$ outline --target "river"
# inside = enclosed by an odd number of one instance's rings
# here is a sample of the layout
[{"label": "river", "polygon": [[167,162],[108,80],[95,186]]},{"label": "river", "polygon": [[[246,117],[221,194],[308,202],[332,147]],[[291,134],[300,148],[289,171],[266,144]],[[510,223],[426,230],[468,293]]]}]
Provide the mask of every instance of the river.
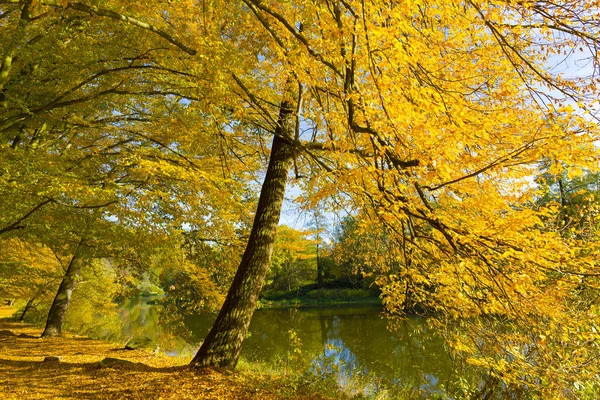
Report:
[{"label": "river", "polygon": [[[387,387],[396,385],[403,386],[417,385],[421,391],[435,392],[452,377],[452,361],[444,347],[442,339],[429,329],[424,319],[413,317],[396,324],[397,329],[392,333],[380,307],[367,306],[266,309],[256,311],[251,324],[249,336],[244,343],[241,356],[242,362],[260,363],[284,371],[305,371],[316,374],[331,374],[342,387],[358,380],[364,383],[366,390],[377,390],[380,385]],[[149,304],[142,299],[134,299],[123,304],[124,336],[148,336],[161,345],[161,349],[169,354],[193,354],[212,325],[214,316],[189,316],[181,320],[169,318],[159,305]],[[180,325],[175,330],[174,324]]]}]

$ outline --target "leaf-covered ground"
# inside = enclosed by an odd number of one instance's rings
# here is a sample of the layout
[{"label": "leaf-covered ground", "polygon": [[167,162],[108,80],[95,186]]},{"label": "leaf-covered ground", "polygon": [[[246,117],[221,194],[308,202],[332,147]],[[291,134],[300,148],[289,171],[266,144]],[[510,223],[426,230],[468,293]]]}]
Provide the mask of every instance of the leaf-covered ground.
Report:
[{"label": "leaf-covered ground", "polygon": [[[301,389],[297,392],[275,378],[207,369],[197,372],[186,367],[188,360],[153,354],[146,350],[121,350],[118,345],[69,334],[59,338],[39,338],[41,329],[7,319],[0,319],[0,399],[199,399],[242,399],[327,398],[317,394],[308,393]],[[100,366],[99,362],[106,358],[115,358],[131,362]],[[60,361],[44,361],[46,357],[60,357]],[[9,312],[0,308],[0,318]]]}]

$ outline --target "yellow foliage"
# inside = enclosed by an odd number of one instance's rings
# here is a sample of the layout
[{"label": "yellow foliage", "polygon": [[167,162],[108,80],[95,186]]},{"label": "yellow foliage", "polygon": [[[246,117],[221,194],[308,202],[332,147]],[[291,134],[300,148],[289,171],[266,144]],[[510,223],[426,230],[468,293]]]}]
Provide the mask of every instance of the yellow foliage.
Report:
[{"label": "yellow foliage", "polygon": [[[598,169],[596,100],[600,97],[597,74],[562,71],[562,66],[588,58],[590,72],[598,70],[598,3],[593,1],[422,1],[386,2],[242,0],[210,3],[104,2],[102,6],[144,17],[144,24],[125,18],[68,18],[67,26],[41,1],[33,10],[39,18],[20,20],[22,13],[3,14],[0,29],[11,39],[1,42],[4,115],[0,119],[0,197],[0,230],[17,230],[28,215],[28,229],[45,238],[68,240],[73,232],[91,224],[98,238],[115,226],[161,233],[189,227],[220,241],[236,235],[236,215],[248,223],[246,208],[270,133],[277,124],[276,106],[292,80],[301,85],[303,95],[296,137],[283,138],[294,145],[296,170],[315,201],[335,196],[335,208],[360,212],[360,225],[384,227],[387,246],[364,256],[364,265],[377,274],[389,310],[400,314],[409,296],[437,315],[433,322],[448,335],[450,344],[507,384],[537,386],[541,397],[555,397],[600,372],[595,362],[600,350],[592,341],[600,318],[595,301],[599,285],[597,214],[579,209],[591,218],[585,227],[564,224],[559,204],[536,205],[541,189],[531,181],[543,164],[550,175],[574,178]],[[17,48],[19,74],[8,70]]]}]

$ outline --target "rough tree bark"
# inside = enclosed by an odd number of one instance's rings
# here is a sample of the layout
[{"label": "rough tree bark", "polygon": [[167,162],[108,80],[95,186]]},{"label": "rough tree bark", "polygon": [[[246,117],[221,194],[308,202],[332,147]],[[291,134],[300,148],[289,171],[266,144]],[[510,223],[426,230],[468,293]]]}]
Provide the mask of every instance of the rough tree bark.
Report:
[{"label": "rough tree bark", "polygon": [[76,281],[83,264],[82,251],[84,246],[82,240],[78,245],[71,259],[68,267],[62,280],[49,312],[44,332],[42,333],[42,337],[52,337],[61,335],[61,331],[64,320],[71,296],[72,292],[76,285]]},{"label": "rough tree bark", "polygon": [[190,364],[195,367],[214,366],[234,369],[239,358],[242,343],[246,336],[250,322],[270,264],[272,249],[280,216],[287,178],[292,166],[293,152],[292,146],[285,138],[293,137],[295,123],[294,108],[291,101],[283,100],[280,107],[278,123],[272,145],[269,162],[249,240],[235,277],[222,308],[212,328]]}]

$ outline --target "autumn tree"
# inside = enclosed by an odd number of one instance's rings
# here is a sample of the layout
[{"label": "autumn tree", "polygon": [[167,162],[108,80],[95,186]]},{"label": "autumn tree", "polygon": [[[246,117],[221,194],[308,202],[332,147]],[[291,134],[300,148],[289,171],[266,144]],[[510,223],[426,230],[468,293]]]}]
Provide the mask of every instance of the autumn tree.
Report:
[{"label": "autumn tree", "polygon": [[293,155],[293,148],[288,139],[293,135],[295,121],[294,114],[295,107],[287,92],[285,97],[281,100],[280,111],[273,137],[269,161],[248,243],[234,279],[224,303],[212,328],[192,362],[195,367],[210,366],[235,367],[239,358],[242,343],[247,333],[256,304],[269,268],[276,231],[280,216],[288,175],[292,167]]},{"label": "autumn tree", "polygon": [[[127,4],[127,11],[120,2],[105,3],[100,8],[80,3],[58,2],[5,1],[1,3],[0,33],[9,40],[0,42],[1,68],[0,84],[3,112],[0,118],[0,189],[1,203],[0,234],[31,238],[64,251],[69,247],[72,261],[57,295],[64,306],[60,312],[54,307],[49,314],[63,315],[85,254],[74,249],[93,248],[94,257],[114,256],[120,245],[133,245],[134,232],[178,233],[184,226],[216,239],[231,237],[245,209],[242,205],[248,192],[244,185],[255,169],[252,160],[243,160],[247,145],[236,140],[236,132],[227,128],[216,107],[210,115],[211,70],[203,58],[191,59],[197,51],[187,46],[210,49],[208,44],[185,37],[188,44],[172,33],[172,24],[186,19],[189,27],[197,22],[173,5],[168,19],[157,4]],[[46,335],[59,334],[60,324],[56,324]]]},{"label": "autumn tree", "polygon": [[332,238],[331,255],[334,262],[330,272],[336,279],[350,284],[355,288],[360,285],[368,285],[364,278],[383,264],[397,271],[397,266],[390,265],[394,260],[387,255],[396,252],[393,248],[397,243],[390,243],[385,227],[378,225],[360,225],[361,217],[357,216],[347,216],[340,220],[335,227]]},{"label": "autumn tree", "polygon": [[51,295],[57,281],[62,278],[62,271],[60,263],[55,254],[51,249],[40,244],[17,239],[9,239],[0,242],[1,249],[0,254],[0,297],[8,299],[22,299],[26,302],[19,316],[21,320],[32,310],[47,299]]},{"label": "autumn tree", "polygon": [[[2,233],[19,230],[46,206],[88,207],[106,204],[108,216],[131,228],[143,222],[158,230],[178,221],[179,211],[204,210],[195,214],[197,227],[215,216],[224,184],[245,182],[244,166],[253,172],[268,153],[269,162],[247,247],[220,315],[192,364],[234,367],[266,274],[288,174],[306,178],[314,201],[337,195],[338,207],[360,210],[361,224],[383,224],[393,249],[391,263],[379,262],[377,272],[389,311],[402,314],[406,282],[420,282],[414,294],[440,317],[432,319],[457,352],[507,385],[537,385],[542,395],[554,395],[574,386],[574,380],[590,381],[597,371],[588,367],[596,355],[598,305],[576,296],[583,277],[588,285],[598,285],[597,246],[580,235],[564,236],[560,230],[540,228],[561,211],[553,204],[530,207],[540,194],[531,181],[541,163],[552,162],[548,173],[559,176],[564,169],[597,171],[596,142],[598,135],[593,103],[598,97],[598,5],[592,2],[500,1],[435,2],[349,2],[331,0],[317,3],[246,0],[190,6],[184,0],[163,8],[152,2],[129,4],[129,9],[110,1],[99,8],[77,3],[2,1],[1,29],[11,33],[1,46],[0,86],[6,111],[0,122],[3,158],[12,160],[2,171],[2,188],[15,208],[0,214]],[[87,171],[79,192],[95,196],[66,197],[59,183],[44,184],[46,165],[66,166],[61,159],[75,149],[79,160],[54,177]],[[181,164],[202,172],[195,186],[177,185]],[[67,57],[80,62],[64,80],[59,64]],[[64,52],[51,52],[52,63],[37,62],[55,43],[64,43]],[[587,64],[575,72],[559,70],[577,60]],[[115,50],[107,59],[97,57],[98,45]],[[98,154],[106,157],[88,169],[83,167]],[[44,143],[39,157],[23,157]],[[510,321],[509,329],[498,329],[497,321]],[[556,364],[568,358],[569,371]],[[192,130],[184,122],[189,116],[194,122]],[[34,78],[41,85],[21,84]],[[21,86],[34,91],[22,96]]]},{"label": "autumn tree", "polygon": [[298,290],[301,284],[313,281],[315,277],[317,268],[316,261],[316,245],[314,241],[308,238],[309,232],[297,230],[285,225],[278,227],[270,268],[267,278],[269,288],[273,290]]},{"label": "autumn tree", "polygon": [[[234,14],[257,33],[253,40],[263,39],[260,61],[263,75],[270,75],[274,65],[285,65],[304,88],[302,108],[295,116],[311,135],[292,130],[273,134],[284,137],[296,155],[299,175],[318,164],[320,172],[312,176],[318,197],[341,192],[350,207],[365,210],[365,219],[386,225],[391,239],[404,246],[395,261],[405,267],[402,275],[390,274],[385,265],[379,271],[388,309],[401,312],[406,279],[424,283],[418,296],[443,317],[431,321],[460,321],[462,331],[448,339],[474,365],[490,369],[502,382],[520,385],[528,379],[541,379],[541,393],[558,393],[576,379],[593,379],[588,366],[598,349],[586,345],[596,340],[597,307],[591,303],[583,305],[573,297],[582,275],[596,278],[595,249],[589,243],[538,229],[542,219],[559,211],[552,207],[528,208],[537,190],[530,182],[540,162],[550,159],[556,172],[565,167],[596,169],[597,126],[593,120],[592,101],[597,98],[597,5],[573,2],[323,2],[318,5],[244,0],[239,7],[245,14]],[[502,316],[510,320],[512,329],[490,334],[483,349],[476,345],[484,336],[478,323],[470,324],[478,316]],[[247,100],[264,117],[262,124],[273,120],[272,112],[264,112],[274,101],[260,94],[265,90],[248,84],[241,87]],[[236,358],[241,337],[230,330],[230,338],[219,341],[219,349],[229,346],[229,357]],[[588,66],[572,74],[561,73],[555,67],[579,58]],[[564,374],[546,367],[573,354],[570,364],[574,370]],[[200,352],[195,361],[199,364],[235,365],[208,359]],[[226,306],[219,319],[226,320],[239,312]],[[215,336],[228,337],[225,329],[210,335],[204,345],[209,347]]]},{"label": "autumn tree", "polygon": [[324,246],[325,242],[324,238],[327,233],[327,228],[326,226],[328,222],[324,213],[319,204],[315,205],[308,211],[309,217],[308,226],[312,231],[312,235],[315,241],[317,270],[316,277],[317,287],[322,288],[324,283],[325,273],[326,275],[325,266],[326,265]]},{"label": "autumn tree", "polygon": [[576,176],[566,171],[553,175],[542,169],[535,182],[540,186],[540,194],[536,200],[536,205],[547,205],[551,203],[561,210],[554,220],[546,220],[546,224],[559,231],[565,236],[579,235],[591,242],[596,241],[597,231],[597,222],[596,218],[598,203],[598,197],[600,189],[600,182],[598,173],[587,173],[582,171],[581,175]]}]

